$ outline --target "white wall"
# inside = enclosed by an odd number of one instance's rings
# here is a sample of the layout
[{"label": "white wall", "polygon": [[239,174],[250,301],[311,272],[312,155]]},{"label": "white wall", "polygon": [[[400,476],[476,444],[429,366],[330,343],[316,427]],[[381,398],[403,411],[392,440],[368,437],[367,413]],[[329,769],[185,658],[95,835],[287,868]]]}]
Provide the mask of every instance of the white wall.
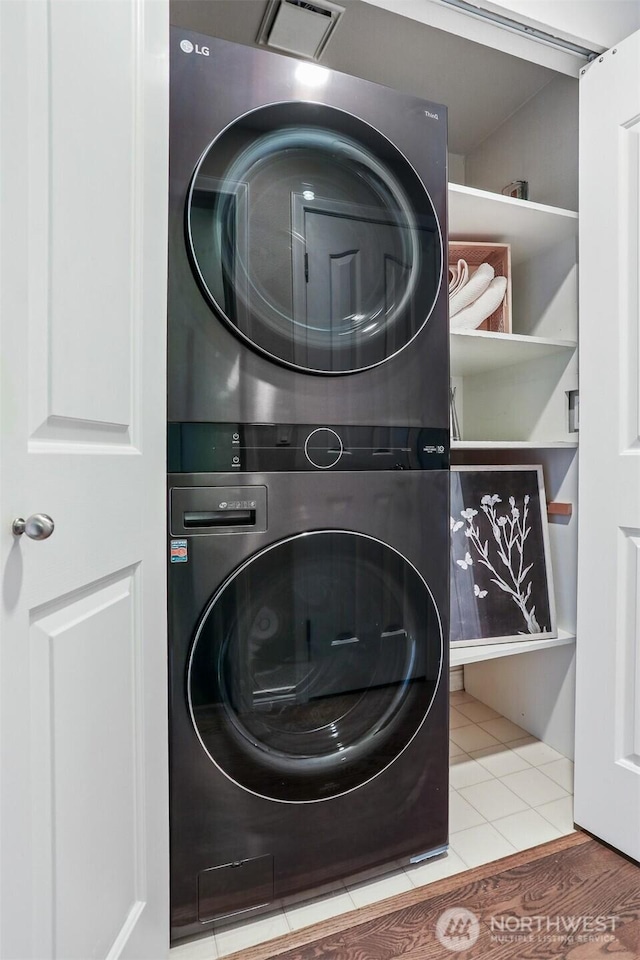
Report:
[{"label": "white wall", "polygon": [[568,645],[555,648],[465,665],[464,674],[465,690],[565,756],[572,759],[574,745],[575,680],[575,646]]},{"label": "white wall", "polygon": [[466,181],[465,166],[465,156],[459,154],[449,153],[448,160],[448,180],[451,182],[464,185]]},{"label": "white wall", "polygon": [[526,180],[529,184],[529,200],[576,211],[578,203],[578,81],[558,75],[487,138],[466,157],[465,172],[467,185],[499,193],[504,186],[515,180]]}]

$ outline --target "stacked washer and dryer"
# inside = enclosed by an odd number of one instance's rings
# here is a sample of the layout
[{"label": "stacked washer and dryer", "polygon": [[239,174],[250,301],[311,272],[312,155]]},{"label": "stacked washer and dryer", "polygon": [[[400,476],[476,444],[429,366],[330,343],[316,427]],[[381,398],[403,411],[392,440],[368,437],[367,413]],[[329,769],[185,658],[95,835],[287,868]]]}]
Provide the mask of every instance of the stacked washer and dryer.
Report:
[{"label": "stacked washer and dryer", "polygon": [[419,860],[445,851],[448,837],[448,780],[449,380],[446,263],[446,112],[443,107],[295,59],[174,29],[171,44],[169,317],[169,576],[172,940],[201,931],[222,918],[257,913],[284,898],[303,897],[325,885],[398,860]]}]

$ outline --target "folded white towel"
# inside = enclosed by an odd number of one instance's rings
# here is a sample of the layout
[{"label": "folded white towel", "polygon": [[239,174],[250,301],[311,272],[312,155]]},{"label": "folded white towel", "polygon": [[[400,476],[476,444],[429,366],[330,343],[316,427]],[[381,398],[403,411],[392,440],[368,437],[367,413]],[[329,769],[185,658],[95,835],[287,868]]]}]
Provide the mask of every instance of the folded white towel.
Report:
[{"label": "folded white towel", "polygon": [[502,302],[506,293],[507,281],[506,277],[497,277],[491,281],[486,291],[475,301],[451,318],[451,330],[475,329],[494,312]]},{"label": "folded white towel", "polygon": [[494,277],[495,273],[494,269],[490,264],[482,263],[464,286],[459,288],[450,298],[450,317],[452,317],[462,309],[467,307],[481,296],[485,291]]},{"label": "folded white towel", "polygon": [[469,268],[467,262],[463,259],[459,259],[457,265],[454,267],[449,267],[449,294],[450,296],[468,282],[469,276]]}]

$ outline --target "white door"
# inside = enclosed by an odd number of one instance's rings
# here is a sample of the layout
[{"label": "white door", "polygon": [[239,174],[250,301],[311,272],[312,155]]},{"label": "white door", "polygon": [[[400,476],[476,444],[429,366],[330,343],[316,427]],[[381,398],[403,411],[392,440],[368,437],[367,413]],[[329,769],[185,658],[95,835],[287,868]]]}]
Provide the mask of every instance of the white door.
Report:
[{"label": "white door", "polygon": [[[168,886],[164,488],[166,220],[167,172],[168,12],[165,0],[3,0],[0,4],[0,402],[1,406],[0,541],[0,723],[0,957],[5,958],[162,958],[168,950]],[[56,524],[52,536],[42,540],[11,534],[13,518],[48,513]]]},{"label": "white door", "polygon": [[640,309],[639,286],[640,256],[640,33],[635,33],[593,63],[580,80],[580,140],[580,509],[578,585],[575,822],[635,859],[640,859]]}]

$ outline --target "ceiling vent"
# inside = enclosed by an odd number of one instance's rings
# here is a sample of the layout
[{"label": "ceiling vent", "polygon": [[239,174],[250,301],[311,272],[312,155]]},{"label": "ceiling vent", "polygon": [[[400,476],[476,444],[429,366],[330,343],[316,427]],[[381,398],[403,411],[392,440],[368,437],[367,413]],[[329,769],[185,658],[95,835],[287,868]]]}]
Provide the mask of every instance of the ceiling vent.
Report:
[{"label": "ceiling vent", "polygon": [[318,60],[345,8],[327,0],[270,0],[257,39],[258,43],[302,57]]}]

